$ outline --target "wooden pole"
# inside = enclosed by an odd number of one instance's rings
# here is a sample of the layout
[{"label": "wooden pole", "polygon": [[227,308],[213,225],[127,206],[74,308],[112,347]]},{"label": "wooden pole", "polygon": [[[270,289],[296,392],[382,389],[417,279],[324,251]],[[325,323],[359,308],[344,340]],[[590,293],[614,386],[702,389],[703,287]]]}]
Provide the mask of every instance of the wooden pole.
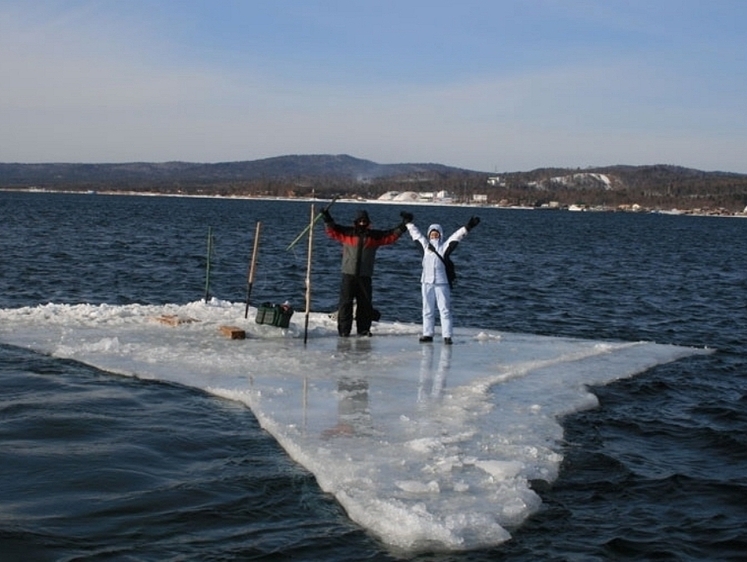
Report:
[{"label": "wooden pole", "polygon": [[253,248],[250,265],[248,276],[246,300],[245,313],[245,319],[247,318],[248,314],[251,293],[255,275],[255,268],[258,249],[261,227],[261,221],[258,221],[256,225]]},{"label": "wooden pole", "polygon": [[305,317],[304,340],[304,346],[307,343],[309,318],[311,305],[311,268],[312,260],[313,238],[313,226],[316,218],[314,205],[312,203],[310,213],[310,221],[308,233],[308,252],[307,261],[306,284],[306,296]]}]

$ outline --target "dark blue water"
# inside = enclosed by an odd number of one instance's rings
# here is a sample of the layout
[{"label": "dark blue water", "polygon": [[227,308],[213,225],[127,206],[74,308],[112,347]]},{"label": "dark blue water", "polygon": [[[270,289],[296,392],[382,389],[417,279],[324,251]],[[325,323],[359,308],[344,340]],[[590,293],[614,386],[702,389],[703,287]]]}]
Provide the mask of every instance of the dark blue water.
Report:
[{"label": "dark blue water", "polygon": [[[417,224],[440,222],[449,233],[476,212],[483,220],[454,254],[460,276],[453,300],[457,324],[548,335],[665,343],[712,348],[717,352],[660,366],[634,378],[596,389],[601,407],[565,418],[565,458],[558,481],[540,490],[544,507],[503,546],[486,551],[418,556],[417,560],[523,561],[606,560],[744,560],[747,546],[747,220],[653,215],[413,207]],[[79,364],[0,345],[0,560],[392,560],[397,558],[345,517],[344,511],[259,426],[248,409],[185,387],[118,377]],[[0,193],[0,308],[11,308],[48,303],[187,303],[205,297],[207,230],[212,227],[214,245],[208,294],[226,300],[243,301],[256,221],[263,221],[263,229],[252,301],[288,299],[303,307],[306,265],[305,241],[288,253],[284,249],[309,220],[309,203],[18,193]],[[419,322],[419,252],[409,239],[380,250],[374,285],[375,301],[386,319]],[[334,310],[339,279],[339,246],[325,239],[319,227],[314,248],[313,309]],[[368,205],[376,227],[394,226],[402,206]],[[336,204],[332,212],[341,223],[349,220],[360,205]]]}]

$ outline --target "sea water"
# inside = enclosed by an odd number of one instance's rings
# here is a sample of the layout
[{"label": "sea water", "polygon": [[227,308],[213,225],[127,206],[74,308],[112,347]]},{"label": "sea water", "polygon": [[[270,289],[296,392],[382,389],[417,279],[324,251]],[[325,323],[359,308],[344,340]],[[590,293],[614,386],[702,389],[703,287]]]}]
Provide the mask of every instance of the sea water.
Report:
[{"label": "sea water", "polygon": [[[654,215],[596,214],[420,206],[409,209],[419,222],[441,222],[448,233],[477,213],[483,220],[454,254],[461,275],[454,293],[454,311],[463,345],[474,334],[497,333],[507,340],[525,336],[635,344],[642,342],[714,351],[658,366],[632,378],[592,388],[600,406],[563,417],[559,475],[533,486],[542,503],[498,546],[457,553],[422,554],[423,559],[516,560],[557,559],[739,559],[745,546],[745,297],[747,286],[740,250],[747,224],[744,220]],[[64,356],[39,355],[17,345],[0,347],[0,383],[2,387],[0,542],[9,559],[300,559],[390,559],[403,555],[351,520],[339,502],[321,490],[317,479],[289,457],[240,401],[219,399],[188,385],[119,377]],[[204,295],[243,309],[248,261],[256,220],[263,228],[252,302],[289,299],[301,308],[305,290],[306,247],[301,244],[289,253],[284,248],[308,221],[309,203],[174,198],[2,193],[0,199],[2,218],[0,304],[6,312],[27,308],[43,315],[36,336],[54,322],[55,310],[86,312],[89,319],[113,310],[115,317],[139,307],[195,306]],[[385,320],[400,336],[416,339],[420,310],[418,253],[410,240],[380,250],[374,282],[375,301]],[[314,310],[333,311],[339,279],[339,248],[317,229],[312,290]],[[401,206],[366,205],[377,227],[395,226]],[[205,283],[207,227],[215,234],[210,283]],[[336,204],[332,212],[341,223],[350,220],[360,204]],[[418,369],[413,374],[414,404],[435,393],[417,387]],[[498,386],[489,387],[492,404],[505,405]]]}]

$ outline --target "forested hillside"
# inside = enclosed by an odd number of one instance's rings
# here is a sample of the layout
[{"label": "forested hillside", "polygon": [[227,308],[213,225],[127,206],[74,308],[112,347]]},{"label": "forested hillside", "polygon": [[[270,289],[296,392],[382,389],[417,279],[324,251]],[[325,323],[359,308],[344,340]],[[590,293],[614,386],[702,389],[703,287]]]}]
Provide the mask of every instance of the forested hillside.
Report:
[{"label": "forested hillside", "polygon": [[36,189],[78,191],[154,193],[197,195],[297,197],[341,195],[350,197],[376,198],[387,192],[447,192],[456,202],[472,202],[477,194],[487,204],[538,206],[554,205],[615,208],[636,205],[651,209],[682,209],[719,210],[733,213],[743,211],[747,205],[747,175],[724,172],[708,172],[668,165],[638,166],[621,165],[586,169],[542,168],[524,172],[490,173],[463,169],[432,163],[381,164],[345,155],[293,155],[258,160],[209,164],[180,162],[107,164],[56,163],[46,164],[0,164],[0,189]]}]

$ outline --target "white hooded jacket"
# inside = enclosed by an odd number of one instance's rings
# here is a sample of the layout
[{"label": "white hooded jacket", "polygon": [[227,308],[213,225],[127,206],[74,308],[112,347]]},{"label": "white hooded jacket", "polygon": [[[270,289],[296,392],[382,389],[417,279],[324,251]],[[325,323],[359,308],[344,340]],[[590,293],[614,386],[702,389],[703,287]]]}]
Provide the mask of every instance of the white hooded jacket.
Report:
[{"label": "white hooded jacket", "polygon": [[438,284],[444,284],[448,285],[448,281],[444,264],[441,259],[428,249],[429,242],[441,256],[444,256],[449,248],[459,242],[467,235],[468,231],[466,227],[461,227],[451,235],[448,239],[444,240],[443,230],[440,224],[433,224],[429,226],[427,232],[436,230],[440,233],[440,237],[437,241],[430,240],[428,236],[423,234],[413,223],[408,223],[406,226],[413,240],[419,243],[423,246],[424,253],[422,261],[422,267],[421,283]]}]

